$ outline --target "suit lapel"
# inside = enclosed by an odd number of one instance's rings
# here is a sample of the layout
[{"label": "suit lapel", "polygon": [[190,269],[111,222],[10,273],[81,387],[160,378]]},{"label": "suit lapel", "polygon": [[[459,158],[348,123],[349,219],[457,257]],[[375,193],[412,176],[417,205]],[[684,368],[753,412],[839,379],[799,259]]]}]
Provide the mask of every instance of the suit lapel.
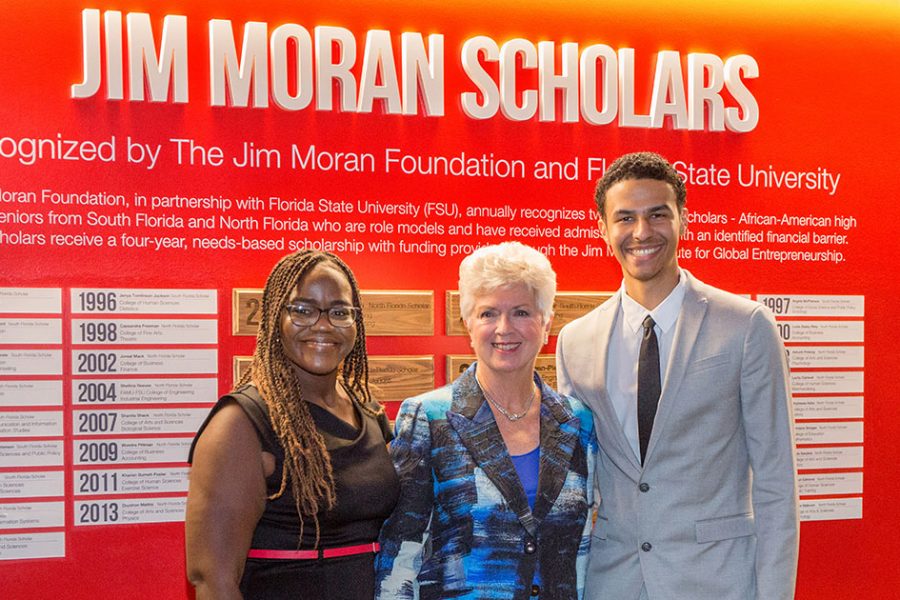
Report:
[{"label": "suit lapel", "polygon": [[597,322],[591,327],[587,327],[588,335],[596,335],[596,354],[584,353],[590,361],[592,371],[590,381],[596,385],[597,393],[584,393],[578,397],[584,399],[595,412],[599,440],[607,455],[621,470],[637,480],[640,476],[640,464],[627,440],[609,396],[607,385],[607,369],[609,345],[621,301],[621,288],[611,299],[602,305],[602,309],[597,312]]},{"label": "suit lapel", "polygon": [[447,420],[456,432],[475,463],[485,474],[499,491],[526,530],[532,535],[536,535],[537,525],[528,503],[525,493],[495,421],[492,412],[475,380],[474,369],[470,368],[454,382],[451,408],[447,415]]},{"label": "suit lapel", "polygon": [[686,278],[686,289],[681,311],[676,327],[670,354],[670,358],[648,447],[645,463],[651,459],[655,445],[663,434],[666,423],[678,400],[677,395],[689,364],[693,356],[693,351],[708,305],[706,295],[702,293],[701,284],[686,271],[682,270]]}]

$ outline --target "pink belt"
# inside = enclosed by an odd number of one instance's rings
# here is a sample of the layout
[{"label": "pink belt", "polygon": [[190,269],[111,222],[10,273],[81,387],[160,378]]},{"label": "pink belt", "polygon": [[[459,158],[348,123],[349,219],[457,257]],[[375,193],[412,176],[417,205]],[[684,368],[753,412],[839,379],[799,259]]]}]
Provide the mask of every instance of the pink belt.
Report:
[{"label": "pink belt", "polygon": [[251,549],[248,553],[248,558],[270,559],[293,560],[304,560],[340,557],[368,553],[377,553],[380,549],[380,545],[376,542],[372,543],[343,547],[314,550],[277,550]]}]

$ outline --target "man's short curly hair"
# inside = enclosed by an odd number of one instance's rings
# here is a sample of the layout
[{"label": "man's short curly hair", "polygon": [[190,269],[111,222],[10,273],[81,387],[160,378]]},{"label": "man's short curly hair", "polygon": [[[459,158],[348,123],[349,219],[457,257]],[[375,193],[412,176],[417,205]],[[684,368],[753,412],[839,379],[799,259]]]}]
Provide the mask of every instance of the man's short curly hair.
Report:
[{"label": "man's short curly hair", "polygon": [[671,185],[676,197],[676,203],[679,211],[683,211],[686,204],[686,188],[683,180],[671,164],[662,156],[653,152],[636,152],[621,156],[613,162],[598,181],[595,190],[595,200],[600,218],[605,219],[604,211],[607,191],[615,184],[621,181],[635,179],[651,179],[665,182]]}]

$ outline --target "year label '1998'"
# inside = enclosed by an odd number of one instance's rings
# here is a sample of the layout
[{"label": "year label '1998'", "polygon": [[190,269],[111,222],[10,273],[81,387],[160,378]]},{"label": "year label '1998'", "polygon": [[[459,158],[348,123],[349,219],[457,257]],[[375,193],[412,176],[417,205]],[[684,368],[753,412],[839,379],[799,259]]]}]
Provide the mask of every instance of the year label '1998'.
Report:
[{"label": "year label '1998'", "polygon": [[79,339],[73,340],[77,343],[106,343],[118,341],[118,330],[116,322],[92,321],[85,321],[78,324],[77,335]]}]

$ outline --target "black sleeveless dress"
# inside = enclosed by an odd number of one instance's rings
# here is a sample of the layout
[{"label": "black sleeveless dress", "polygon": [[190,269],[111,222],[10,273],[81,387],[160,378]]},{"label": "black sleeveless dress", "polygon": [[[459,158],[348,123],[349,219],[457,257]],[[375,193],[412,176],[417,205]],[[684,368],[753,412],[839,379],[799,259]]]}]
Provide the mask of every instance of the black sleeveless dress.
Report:
[{"label": "black sleeveless dress", "polygon": [[[315,424],[325,440],[331,459],[335,482],[337,503],[333,510],[318,513],[320,530],[319,549],[362,545],[377,541],[383,521],[390,515],[399,495],[399,483],[386,447],[391,437],[387,416],[376,417],[356,408],[362,426],[359,430],[311,402],[309,408]],[[374,552],[324,559],[290,560],[247,558],[240,588],[245,600],[370,600],[374,597]],[[299,545],[299,518],[289,484],[281,497],[266,502],[265,510],[254,532],[251,548],[266,550],[312,550],[315,542],[315,524],[311,518],[304,518],[303,542]],[[219,400],[195,437],[194,445],[213,415],[227,402],[236,402],[253,422],[264,450],[274,455],[276,462],[274,472],[266,481],[268,495],[274,494],[280,487],[285,454],[271,426],[265,404],[253,386],[247,386]]]}]

